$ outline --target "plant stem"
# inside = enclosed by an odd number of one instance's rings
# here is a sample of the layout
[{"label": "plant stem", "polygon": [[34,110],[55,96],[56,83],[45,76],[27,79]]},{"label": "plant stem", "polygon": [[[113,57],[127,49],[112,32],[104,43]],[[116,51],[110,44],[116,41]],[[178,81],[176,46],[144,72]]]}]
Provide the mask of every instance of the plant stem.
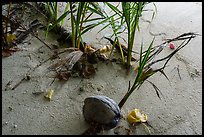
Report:
[{"label": "plant stem", "polygon": [[139,86],[137,85],[133,90],[133,85],[132,87],[125,95],[119,103],[118,105],[120,109],[121,109],[131,94],[134,90],[135,89],[137,89],[135,88]]},{"label": "plant stem", "polygon": [[82,17],[80,23],[80,27],[79,31],[78,42],[77,41],[78,46],[76,47],[80,48],[80,44],[81,36],[82,29],[83,25],[82,27],[85,16],[87,3],[86,1],[85,4],[83,5],[85,5],[83,10],[82,13]]},{"label": "plant stem", "polygon": [[75,47],[75,27],[74,18],[72,6],[72,2],[70,2],[71,18],[71,22],[72,30],[72,46]]}]

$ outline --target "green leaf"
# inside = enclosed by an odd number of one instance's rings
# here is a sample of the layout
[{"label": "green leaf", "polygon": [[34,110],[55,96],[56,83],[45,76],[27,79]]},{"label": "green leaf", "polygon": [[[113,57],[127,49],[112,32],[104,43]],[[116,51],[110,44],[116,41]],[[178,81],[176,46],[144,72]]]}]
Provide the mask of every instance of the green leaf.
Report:
[{"label": "green leaf", "polygon": [[54,9],[55,7],[54,12],[54,19],[57,20],[58,12],[58,6],[57,2],[54,2]]},{"label": "green leaf", "polygon": [[[64,12],[65,13],[68,11],[69,3],[67,2]],[[64,19],[66,18],[63,18],[61,22],[61,27],[64,23]]]},{"label": "green leaf", "polygon": [[92,24],[88,25],[84,27],[82,33],[81,31],[81,35],[82,35],[88,31],[92,29],[96,26],[98,25],[96,24]]},{"label": "green leaf", "polygon": [[110,8],[116,13],[120,16],[122,16],[122,12],[115,6],[111,4],[108,2],[104,3],[107,4],[109,8]]},{"label": "green leaf", "polygon": [[141,80],[141,78],[143,71],[144,67],[146,63],[151,50],[151,48],[153,44],[155,38],[154,37],[145,55],[143,59],[141,59],[142,53],[142,47],[141,45],[140,56],[140,61],[138,71],[137,76],[131,89],[131,91],[134,91],[138,84],[140,84],[140,85],[145,81]]},{"label": "green leaf", "polygon": [[110,19],[111,18],[117,14],[113,14],[115,15],[110,16],[103,20],[97,23],[98,25],[97,26],[104,23],[109,22],[109,24],[109,25],[107,25],[101,29],[100,29],[98,33],[100,32],[109,26],[111,23],[109,21]]},{"label": "green leaf", "polygon": [[51,30],[60,22],[65,18],[66,18],[66,16],[72,11],[68,11],[66,12],[60,16],[57,20],[57,21],[54,22],[52,26],[51,28],[50,26],[49,32]]},{"label": "green leaf", "polygon": [[89,7],[87,7],[87,9],[96,14],[100,15],[101,17],[105,17],[103,13],[100,11],[96,9]]}]

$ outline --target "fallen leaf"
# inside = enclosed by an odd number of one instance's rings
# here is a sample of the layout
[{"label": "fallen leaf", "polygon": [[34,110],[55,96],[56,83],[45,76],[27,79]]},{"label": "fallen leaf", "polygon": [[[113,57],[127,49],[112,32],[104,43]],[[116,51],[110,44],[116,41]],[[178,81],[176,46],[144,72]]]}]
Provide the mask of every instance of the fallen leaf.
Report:
[{"label": "fallen leaf", "polygon": [[15,40],[16,40],[16,36],[13,34],[8,34],[6,37],[7,42],[9,43]]},{"label": "fallen leaf", "polygon": [[55,90],[50,89],[49,89],[44,96],[46,100],[47,98],[50,102],[53,95],[54,91]]},{"label": "fallen leaf", "polygon": [[12,47],[12,48],[2,50],[2,57],[7,57],[11,56],[14,52],[19,51],[20,51],[20,49],[16,47]]},{"label": "fallen leaf", "polygon": [[129,123],[132,124],[134,124],[138,122],[146,122],[147,120],[148,119],[146,114],[142,114],[139,109],[135,109],[133,110],[129,113],[127,118]]},{"label": "fallen leaf", "polygon": [[85,65],[82,71],[82,75],[85,77],[89,77],[95,74],[96,73],[95,69],[93,65]]},{"label": "fallen leaf", "polygon": [[70,78],[71,74],[68,72],[58,72],[56,76],[56,78],[58,78],[60,80],[66,80],[66,81]]}]

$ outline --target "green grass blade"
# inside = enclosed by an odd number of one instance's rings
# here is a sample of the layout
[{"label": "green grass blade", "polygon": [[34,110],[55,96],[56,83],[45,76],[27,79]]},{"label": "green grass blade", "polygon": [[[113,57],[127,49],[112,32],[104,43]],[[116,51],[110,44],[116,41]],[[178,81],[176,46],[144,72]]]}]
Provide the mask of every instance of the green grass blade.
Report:
[{"label": "green grass blade", "polygon": [[122,12],[115,6],[111,4],[108,2],[104,3],[112,10],[120,16],[122,16]]},{"label": "green grass blade", "polygon": [[70,11],[68,11],[66,12],[59,17],[53,24],[50,28],[49,30],[51,30],[59,23],[65,18],[66,18],[66,16],[70,13],[72,12]]},{"label": "green grass blade", "polygon": [[76,40],[75,35],[75,29],[76,31],[75,22],[74,11],[73,2],[70,2],[70,6],[71,16],[71,20],[72,34],[72,47],[76,47],[75,44],[75,38]]},{"label": "green grass blade", "polygon": [[47,2],[47,6],[49,10],[51,16],[50,19],[51,17],[50,21],[53,21],[54,17],[53,18],[54,13],[53,9],[51,7],[51,2]]},{"label": "green grass blade", "polygon": [[53,3],[54,9],[54,19],[57,20],[58,16],[57,18],[58,14],[58,4],[57,3],[59,2],[55,2]]},{"label": "green grass blade", "polygon": [[52,25],[50,22],[47,26],[47,28],[45,34],[46,39],[50,30],[50,28]]},{"label": "green grass blade", "polygon": [[100,17],[97,18],[87,19],[83,21],[83,23],[92,22],[92,21],[96,21],[101,20],[106,18]]},{"label": "green grass blade", "polygon": [[86,26],[82,29],[84,30],[82,31],[80,36],[87,32],[88,31],[92,29],[96,26],[98,25],[96,24],[90,24]]},{"label": "green grass blade", "polygon": [[[67,12],[68,11],[69,3],[67,2],[65,9],[63,14]],[[64,17],[61,22],[61,26],[63,26],[64,22],[64,18],[65,19]]]},{"label": "green grass blade", "polygon": [[92,9],[89,5],[88,7],[88,11],[89,9],[90,11],[95,13],[99,15],[100,15],[100,16],[105,18],[107,16],[104,15],[105,13],[101,6],[97,3],[99,2],[89,2],[92,7],[93,5],[93,7]]},{"label": "green grass blade", "polygon": [[[144,67],[146,63],[151,50],[151,48],[153,44],[155,38],[154,37],[149,47],[148,48],[148,49],[143,59],[140,60],[140,62],[138,70],[137,76],[132,87],[130,91],[132,91],[133,92],[137,86],[137,84],[142,84],[139,82],[144,82],[140,80],[142,79],[141,78]],[[142,50],[140,50],[140,57],[142,54]]]},{"label": "green grass blade", "polygon": [[89,11],[90,11],[101,16],[101,17],[105,17],[103,13],[100,11],[99,11],[96,9],[89,7],[87,7]]},{"label": "green grass blade", "polygon": [[[103,23],[104,23],[109,21],[109,23],[103,27],[103,28],[98,31],[98,33],[99,33],[105,29],[109,26],[115,22],[108,20],[112,18],[117,14],[115,14],[111,16],[104,20],[103,19]],[[120,19],[120,17],[119,17],[115,19],[113,20],[116,21]],[[101,22],[98,24],[103,24]]]},{"label": "green grass blade", "polygon": [[142,55],[143,43],[143,39],[142,42],[140,50],[140,56],[139,67],[141,65],[142,61]]},{"label": "green grass blade", "polygon": [[155,39],[155,37],[154,37],[146,53],[142,62],[141,61],[141,66],[144,67],[149,55],[150,55],[151,48]]}]

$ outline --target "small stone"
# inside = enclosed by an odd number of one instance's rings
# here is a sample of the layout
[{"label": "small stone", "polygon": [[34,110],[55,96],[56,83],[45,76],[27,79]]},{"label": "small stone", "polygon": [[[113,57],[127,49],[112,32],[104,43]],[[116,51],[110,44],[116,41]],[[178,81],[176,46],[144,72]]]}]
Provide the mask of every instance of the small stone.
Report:
[{"label": "small stone", "polygon": [[83,92],[85,90],[81,87],[80,86],[79,91]]},{"label": "small stone", "polygon": [[5,122],[5,125],[9,124],[7,123],[9,122]]},{"label": "small stone", "polygon": [[181,96],[184,97],[184,95]]},{"label": "small stone", "polygon": [[11,110],[12,112],[13,108],[9,106],[8,108],[10,112]]},{"label": "small stone", "polygon": [[97,87],[97,90],[100,91],[102,89],[99,87]]},{"label": "small stone", "polygon": [[17,128],[17,125],[15,123],[14,128]]}]

